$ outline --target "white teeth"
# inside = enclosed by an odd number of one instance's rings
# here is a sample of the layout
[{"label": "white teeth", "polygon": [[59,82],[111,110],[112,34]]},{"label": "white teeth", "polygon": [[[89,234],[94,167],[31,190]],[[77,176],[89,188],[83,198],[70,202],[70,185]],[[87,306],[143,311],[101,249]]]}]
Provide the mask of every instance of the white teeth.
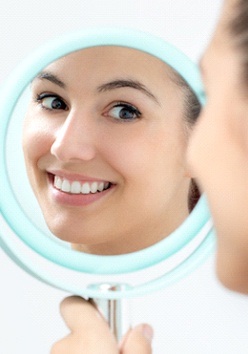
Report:
[{"label": "white teeth", "polygon": [[72,182],[68,180],[58,176],[54,176],[54,187],[67,193],[76,194],[94,194],[98,192],[101,192],[106,189],[110,186],[110,182],[99,182],[95,181],[91,183],[88,182],[82,183],[78,181],[72,181]]},{"label": "white teeth", "polygon": [[104,185],[104,189],[107,189],[109,187],[110,183],[109,182],[105,182]]},{"label": "white teeth", "polygon": [[97,182],[93,182],[91,185],[91,193],[96,193],[98,188],[98,183]]},{"label": "white teeth", "polygon": [[81,189],[81,193],[84,194],[89,194],[91,190],[90,189],[89,183],[83,183]]},{"label": "white teeth", "polygon": [[60,177],[56,176],[55,177],[54,182],[54,186],[59,189],[61,189],[62,183],[62,181]]},{"label": "white teeth", "polygon": [[99,192],[103,191],[104,187],[104,182],[101,182],[98,186],[98,191],[101,191]]},{"label": "white teeth", "polygon": [[64,179],[62,183],[61,190],[65,192],[70,192],[70,182],[66,179]]},{"label": "white teeth", "polygon": [[73,181],[71,185],[70,192],[75,194],[79,194],[81,191],[81,186],[80,182],[76,181]]}]

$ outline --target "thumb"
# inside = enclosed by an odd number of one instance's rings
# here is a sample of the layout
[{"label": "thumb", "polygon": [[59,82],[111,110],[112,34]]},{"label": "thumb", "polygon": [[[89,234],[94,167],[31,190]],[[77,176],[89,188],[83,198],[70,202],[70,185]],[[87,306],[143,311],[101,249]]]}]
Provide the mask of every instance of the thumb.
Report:
[{"label": "thumb", "polygon": [[100,327],[107,328],[107,325],[98,311],[89,302],[82,298],[78,296],[69,296],[62,301],[60,305],[60,311],[63,318],[68,328],[73,332],[79,332],[83,333],[92,331],[95,332],[95,326]]},{"label": "thumb", "polygon": [[51,353],[54,354],[68,354],[66,353],[75,354],[79,353],[92,354],[100,354],[105,353],[112,354],[117,354],[118,350],[116,341],[113,335],[110,331],[108,325],[99,313],[88,301],[76,296],[70,296],[62,301],[60,309],[63,318],[71,333],[61,340],[54,344]]},{"label": "thumb", "polygon": [[151,344],[153,336],[153,329],[147,324],[143,324],[136,326],[134,329],[130,330],[124,338],[122,342],[120,350],[121,354],[152,354],[152,348]]}]

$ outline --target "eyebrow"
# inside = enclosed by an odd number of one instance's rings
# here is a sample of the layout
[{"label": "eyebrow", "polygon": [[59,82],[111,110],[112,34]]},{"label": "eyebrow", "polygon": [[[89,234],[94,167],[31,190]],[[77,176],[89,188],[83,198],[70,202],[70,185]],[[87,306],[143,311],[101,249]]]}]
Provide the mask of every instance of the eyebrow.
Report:
[{"label": "eyebrow", "polygon": [[42,71],[34,78],[36,79],[47,80],[57,85],[62,88],[64,88],[66,87],[65,83],[61,81],[58,77],[50,72],[46,71]]},{"label": "eyebrow", "polygon": [[[112,81],[111,81],[98,86],[97,91],[100,92],[104,92],[109,91],[120,88],[129,87],[140,91],[150,98],[152,98],[159,106],[160,104],[158,100],[150,91],[147,87],[138,81],[137,80],[129,79],[117,79]],[[62,88],[66,88],[66,84],[62,81],[54,74],[48,71],[42,71],[34,78],[36,79],[47,80],[57,85]]]},{"label": "eyebrow", "polygon": [[160,105],[159,102],[155,96],[148,90],[146,86],[139,82],[139,81],[131,79],[116,79],[116,80],[100,85],[97,89],[98,92],[104,92],[109,91],[120,88],[129,87],[138,90],[142,92],[147,96],[155,101],[156,103]]}]

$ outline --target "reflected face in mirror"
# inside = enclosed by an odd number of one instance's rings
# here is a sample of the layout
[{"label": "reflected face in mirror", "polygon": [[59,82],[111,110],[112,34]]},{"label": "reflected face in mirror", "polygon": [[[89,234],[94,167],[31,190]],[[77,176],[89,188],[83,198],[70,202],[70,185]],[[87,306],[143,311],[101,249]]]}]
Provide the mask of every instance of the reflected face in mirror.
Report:
[{"label": "reflected face in mirror", "polygon": [[31,85],[32,97],[24,123],[23,136],[23,147],[28,176],[49,228],[54,235],[73,244],[73,248],[89,253],[102,254],[117,254],[133,252],[156,243],[168,235],[180,225],[190,212],[189,199],[191,200],[191,179],[186,170],[185,155],[191,128],[200,108],[195,96],[183,80],[166,64],[152,56],[136,50],[119,47],[95,47],[72,53],[50,64],[34,79]]}]

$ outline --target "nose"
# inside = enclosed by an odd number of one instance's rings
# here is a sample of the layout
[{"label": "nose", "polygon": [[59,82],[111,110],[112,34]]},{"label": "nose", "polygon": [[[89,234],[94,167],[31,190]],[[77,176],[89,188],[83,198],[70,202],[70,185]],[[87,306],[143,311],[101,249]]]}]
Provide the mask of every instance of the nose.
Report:
[{"label": "nose", "polygon": [[58,129],[55,134],[55,139],[51,147],[51,154],[55,156],[59,160],[64,162],[78,160],[90,161],[95,157],[96,153],[96,147],[94,143],[95,130],[93,128],[92,120],[82,114],[79,114],[75,112],[70,112],[66,119],[63,123]]}]

